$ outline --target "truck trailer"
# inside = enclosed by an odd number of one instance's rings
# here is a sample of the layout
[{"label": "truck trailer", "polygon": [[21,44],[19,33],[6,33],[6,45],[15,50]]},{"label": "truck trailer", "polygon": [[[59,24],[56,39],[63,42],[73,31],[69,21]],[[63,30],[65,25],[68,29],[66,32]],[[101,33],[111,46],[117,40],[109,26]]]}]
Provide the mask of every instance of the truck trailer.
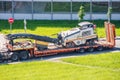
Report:
[{"label": "truck trailer", "polygon": [[[80,34],[79,34],[77,33],[78,36],[80,35],[80,37],[77,37],[76,36],[76,34],[74,32],[75,38],[73,40],[73,34],[71,38],[65,39],[65,36],[61,36],[64,34],[70,37],[71,35],[71,33],[67,33],[67,31],[59,33],[58,36],[58,38],[51,38],[46,36],[42,36],[31,34],[13,34],[6,35],[6,37],[8,40],[7,44],[6,42],[7,51],[4,51],[0,52],[0,60],[1,62],[5,60],[10,60],[15,61],[22,60],[26,60],[33,57],[37,57],[51,55],[62,53],[73,52],[82,53],[86,51],[93,52],[95,50],[101,51],[107,48],[111,49],[112,48],[115,46],[115,25],[107,22],[104,23],[105,25],[106,40],[99,40],[97,36],[94,32],[94,27],[96,27],[92,24],[87,22],[86,24],[87,24],[91,25],[89,27],[82,23],[83,24],[78,24],[81,26],[81,25],[85,25],[86,26],[84,27],[78,27],[77,29]],[[86,42],[87,40],[89,43],[88,45],[85,41],[85,43],[79,44],[79,43],[82,38],[80,31],[81,30],[88,31],[92,31],[91,35],[87,35],[89,36],[93,35],[95,36],[90,39],[86,38],[86,40],[85,39],[84,35],[83,37]],[[34,39],[35,41],[33,42],[29,40],[24,41],[20,42],[14,42],[15,39],[19,39],[20,38],[24,39],[27,38]],[[75,42],[76,45],[72,46],[72,44],[69,44],[69,46],[66,46],[67,41],[69,42]],[[87,28],[92,28],[89,30],[84,30]],[[76,40],[77,40],[76,38],[80,39],[77,43]],[[89,44],[92,39],[92,43],[95,43],[93,44]],[[70,32],[69,29],[68,32]],[[67,40],[69,39],[69,41]],[[80,45],[77,45],[78,44]]]}]

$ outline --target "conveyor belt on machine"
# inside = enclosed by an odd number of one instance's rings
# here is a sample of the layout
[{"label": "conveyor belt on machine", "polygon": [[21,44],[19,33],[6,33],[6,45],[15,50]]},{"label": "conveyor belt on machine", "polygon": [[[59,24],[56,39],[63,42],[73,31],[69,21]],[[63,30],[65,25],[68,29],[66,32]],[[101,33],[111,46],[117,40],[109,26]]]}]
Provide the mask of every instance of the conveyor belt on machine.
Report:
[{"label": "conveyor belt on machine", "polygon": [[7,37],[10,41],[11,40],[22,38],[28,38],[36,40],[45,41],[46,42],[57,43],[58,41],[58,39],[54,38],[52,38],[45,36],[36,35],[32,34],[21,33],[19,34],[11,34],[7,35]]}]

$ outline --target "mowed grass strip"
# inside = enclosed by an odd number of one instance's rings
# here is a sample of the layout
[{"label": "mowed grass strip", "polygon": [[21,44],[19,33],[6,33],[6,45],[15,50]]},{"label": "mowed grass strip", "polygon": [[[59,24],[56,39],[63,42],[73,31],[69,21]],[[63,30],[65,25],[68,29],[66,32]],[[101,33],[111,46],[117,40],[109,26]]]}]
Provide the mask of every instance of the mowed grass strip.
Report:
[{"label": "mowed grass strip", "polygon": [[[63,60],[63,62],[59,62],[41,61],[24,62],[17,64],[1,64],[0,67],[0,80],[119,80],[120,78],[120,54],[115,52],[115,53],[98,54],[96,55],[88,55],[72,58],[61,59]],[[99,68],[80,66],[79,65],[96,66],[105,67],[103,68]],[[77,65],[72,65],[75,64]],[[69,63],[71,64],[68,64]],[[107,69],[108,68],[110,69]]]},{"label": "mowed grass strip", "polygon": [[80,79],[85,80],[91,80],[89,79],[96,80],[119,80],[120,78],[119,76],[120,74],[119,72],[115,71],[108,70],[104,69],[100,69],[88,68],[75,66],[67,64],[58,63],[48,62],[30,62],[26,63],[17,64],[9,65],[1,65],[0,68],[0,80],[82,80]]},{"label": "mowed grass strip", "polygon": [[[64,21],[60,20],[62,21],[58,20],[53,21],[47,20],[42,20],[38,21],[40,20],[36,20],[30,21],[32,20],[27,20],[27,33],[35,34],[40,35],[44,35],[42,36],[46,35],[44,36],[56,37],[55,33],[56,34],[62,31],[68,30],[72,28],[75,28],[78,23],[78,21],[74,21],[62,20]],[[92,21],[93,23],[97,25],[97,33],[99,37],[105,37],[105,33],[104,22],[103,20],[95,20],[97,21]],[[12,33],[24,33],[24,25],[22,20],[15,20],[15,23],[14,21],[13,26]],[[9,32],[9,24],[7,20],[1,20],[0,23],[0,32],[2,33],[9,34],[10,30]],[[110,21],[116,25],[116,35],[119,36],[120,36],[120,21]]]},{"label": "mowed grass strip", "polygon": [[68,58],[62,59],[64,61],[70,63],[81,65],[87,66],[96,67],[106,68],[107,70],[107,68],[113,70],[111,69],[115,70],[119,70],[120,73],[120,52],[115,52],[111,53],[113,52],[109,53],[97,54],[92,55],[94,54],[89,55],[76,57],[72,58]]}]

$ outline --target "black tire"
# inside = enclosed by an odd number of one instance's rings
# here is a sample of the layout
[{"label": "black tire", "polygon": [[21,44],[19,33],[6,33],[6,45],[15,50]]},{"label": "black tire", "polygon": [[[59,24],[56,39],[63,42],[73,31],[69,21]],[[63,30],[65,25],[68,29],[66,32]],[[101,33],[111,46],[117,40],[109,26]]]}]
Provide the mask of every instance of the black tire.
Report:
[{"label": "black tire", "polygon": [[99,46],[97,49],[98,51],[102,51],[103,50],[103,46]]},{"label": "black tire", "polygon": [[19,57],[18,58],[18,53],[14,53],[12,54],[10,59],[13,61],[18,61]]},{"label": "black tire", "polygon": [[3,61],[1,54],[0,55],[0,63],[4,62]]},{"label": "black tire", "polygon": [[89,43],[90,45],[94,45],[94,40],[90,40]]},{"label": "black tire", "polygon": [[29,57],[29,52],[27,51],[23,51],[19,53],[21,54],[19,55],[21,60],[27,60]]},{"label": "black tire", "polygon": [[89,40],[87,40],[85,44],[88,45],[94,45],[95,43],[93,39]]},{"label": "black tire", "polygon": [[92,47],[88,48],[89,53],[90,52],[93,52],[95,50],[93,49],[95,48]]},{"label": "black tire", "polygon": [[85,49],[83,48],[81,48],[76,52],[80,53],[84,53],[85,51]]},{"label": "black tire", "polygon": [[4,62],[2,61],[4,60],[0,59],[0,63]]}]

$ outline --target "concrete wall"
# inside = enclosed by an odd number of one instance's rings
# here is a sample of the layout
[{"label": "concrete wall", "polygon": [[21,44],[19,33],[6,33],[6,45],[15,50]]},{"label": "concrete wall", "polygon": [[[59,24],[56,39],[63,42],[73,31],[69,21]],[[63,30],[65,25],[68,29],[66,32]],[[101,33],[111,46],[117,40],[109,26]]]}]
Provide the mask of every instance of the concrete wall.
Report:
[{"label": "concrete wall", "polygon": [[[49,14],[32,14],[34,15],[30,14],[14,14],[14,18],[18,20],[25,19],[26,19],[33,20],[31,19],[36,20],[78,20],[78,17],[76,13],[73,13],[72,15],[68,13],[64,14],[66,13],[55,13],[51,14],[47,13]],[[93,20],[99,20],[99,19],[103,20],[107,20],[107,15],[105,14],[93,14],[92,17]],[[0,19],[7,19],[13,16],[11,15],[13,14],[5,13],[7,14],[1,13],[0,14]],[[112,14],[112,20],[120,20],[120,14]],[[86,20],[90,20],[90,14],[86,14],[84,18]]]}]

